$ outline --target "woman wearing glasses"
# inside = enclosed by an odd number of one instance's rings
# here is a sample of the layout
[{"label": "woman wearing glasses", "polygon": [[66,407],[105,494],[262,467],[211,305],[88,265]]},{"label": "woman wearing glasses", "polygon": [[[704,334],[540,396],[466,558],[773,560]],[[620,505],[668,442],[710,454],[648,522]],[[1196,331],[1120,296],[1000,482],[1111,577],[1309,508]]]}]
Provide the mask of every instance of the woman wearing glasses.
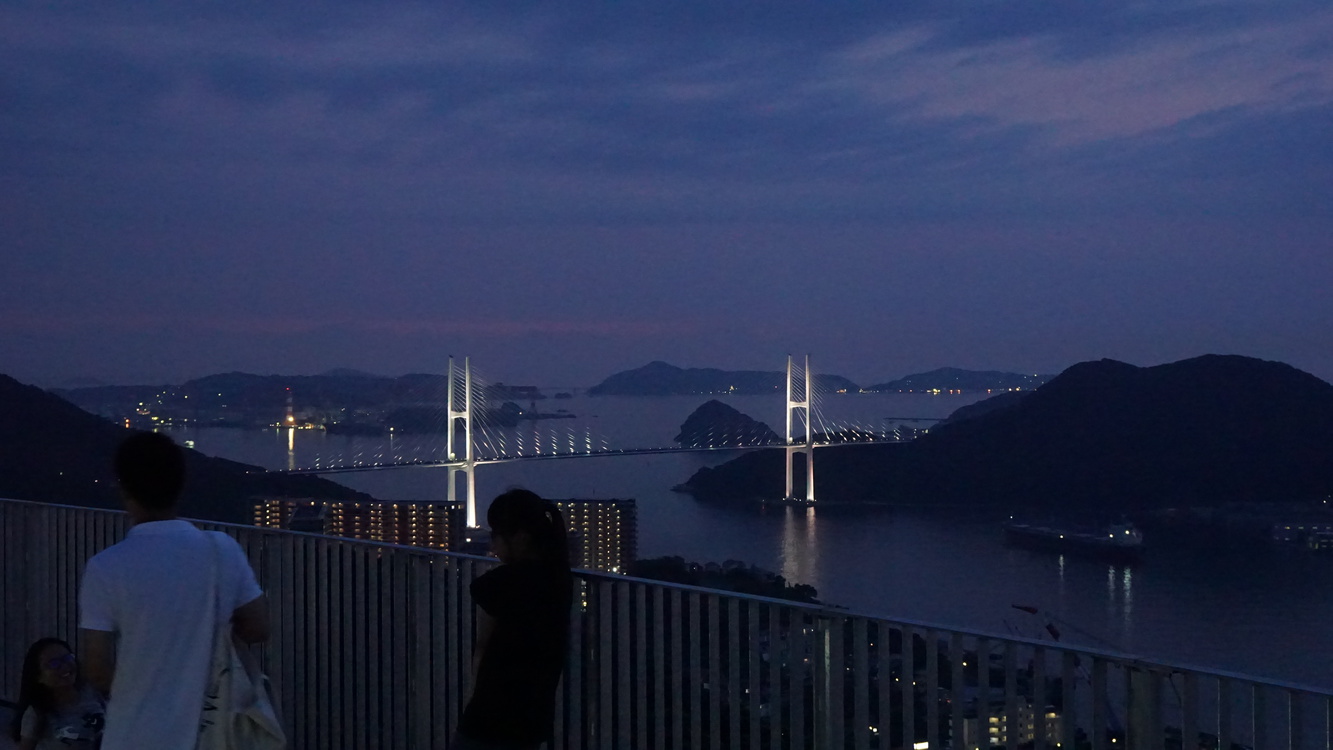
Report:
[{"label": "woman wearing glasses", "polygon": [[93,750],[99,743],[104,725],[104,703],[101,697],[82,680],[75,656],[67,643],[57,638],[43,638],[34,643],[28,650],[23,664],[18,704],[11,733],[21,750]]}]

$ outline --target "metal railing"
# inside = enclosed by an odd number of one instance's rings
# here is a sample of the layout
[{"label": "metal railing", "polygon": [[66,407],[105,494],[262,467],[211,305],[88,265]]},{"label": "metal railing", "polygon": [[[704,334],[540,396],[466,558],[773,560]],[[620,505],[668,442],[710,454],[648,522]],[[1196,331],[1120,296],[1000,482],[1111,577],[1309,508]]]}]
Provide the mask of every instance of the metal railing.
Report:
[{"label": "metal railing", "polygon": [[[595,748],[796,750],[800,748],[1325,748],[1330,747],[1333,692],[1045,642],[856,615],[847,611],[579,571],[568,670],[558,697],[556,748]],[[496,562],[486,558],[252,527],[200,523],[233,535],[246,551],[272,604],[274,636],[261,652],[295,748],[443,748],[457,723],[470,665],[474,616],[467,583]],[[87,557],[122,538],[128,519],[119,512],[0,500],[0,684],[14,691],[25,646],[42,635],[76,637],[77,582]]]}]

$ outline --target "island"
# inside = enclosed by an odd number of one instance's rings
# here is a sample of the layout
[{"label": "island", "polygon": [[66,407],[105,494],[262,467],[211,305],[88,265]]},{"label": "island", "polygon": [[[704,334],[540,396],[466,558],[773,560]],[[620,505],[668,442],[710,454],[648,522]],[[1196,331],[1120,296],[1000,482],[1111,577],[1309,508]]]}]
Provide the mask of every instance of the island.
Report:
[{"label": "island", "polygon": [[692,412],[682,425],[674,440],[683,447],[734,447],[740,445],[754,445],[773,444],[781,441],[781,437],[764,423],[754,419],[732,407],[717,400],[709,400]]}]

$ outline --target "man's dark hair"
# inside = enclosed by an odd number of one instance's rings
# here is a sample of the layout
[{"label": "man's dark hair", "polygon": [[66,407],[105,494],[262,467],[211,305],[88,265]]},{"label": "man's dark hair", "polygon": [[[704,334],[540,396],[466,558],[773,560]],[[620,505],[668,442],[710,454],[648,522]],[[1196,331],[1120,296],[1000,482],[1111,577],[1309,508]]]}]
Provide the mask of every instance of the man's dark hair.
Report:
[{"label": "man's dark hair", "polygon": [[115,471],[121,487],[127,494],[145,508],[153,510],[167,510],[176,504],[184,482],[185,464],[183,451],[168,437],[160,433],[138,432],[124,440],[117,449],[114,462]]}]

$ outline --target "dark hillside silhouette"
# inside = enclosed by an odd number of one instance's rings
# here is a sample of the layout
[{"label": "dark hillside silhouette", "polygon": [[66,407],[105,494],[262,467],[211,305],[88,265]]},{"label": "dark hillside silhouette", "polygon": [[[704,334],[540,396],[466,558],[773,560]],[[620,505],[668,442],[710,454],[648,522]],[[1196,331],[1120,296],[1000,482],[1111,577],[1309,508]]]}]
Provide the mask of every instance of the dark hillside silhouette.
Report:
[{"label": "dark hillside silhouette", "polygon": [[[1067,508],[1125,511],[1149,508],[1313,499],[1333,490],[1333,385],[1284,364],[1237,356],[1211,355],[1145,369],[1110,360],[1077,364],[1023,399],[943,425],[911,444],[837,448],[818,452],[817,496],[823,501],[998,505],[1007,508]],[[781,453],[762,451],[695,474],[684,486],[698,497],[723,500],[781,495]]]},{"label": "dark hillside silhouette", "polygon": [[[123,427],[86,412],[58,396],[0,374],[0,497],[82,506],[120,509],[121,503],[111,466],[115,448],[129,432]],[[253,498],[282,496],[367,501],[369,496],[320,478],[266,474],[252,466],[207,456],[186,448],[187,482],[179,512],[186,517],[241,523],[251,522]]]}]

